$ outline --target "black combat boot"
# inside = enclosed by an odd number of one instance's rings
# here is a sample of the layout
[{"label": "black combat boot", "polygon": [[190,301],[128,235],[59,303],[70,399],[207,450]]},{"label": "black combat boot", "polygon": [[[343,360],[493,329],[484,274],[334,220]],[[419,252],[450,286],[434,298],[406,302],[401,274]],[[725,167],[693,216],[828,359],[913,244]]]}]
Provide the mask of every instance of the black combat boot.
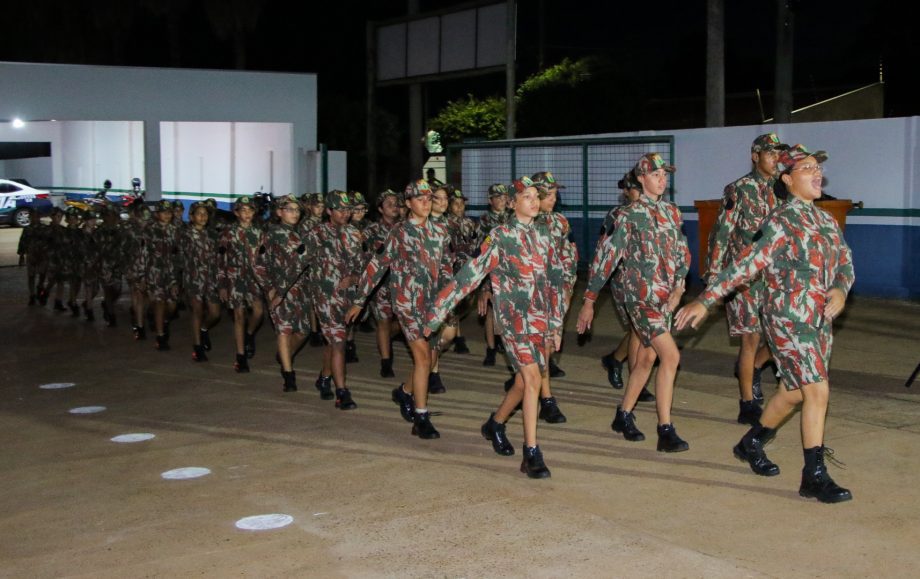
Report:
[{"label": "black combat boot", "polygon": [[441,394],[446,392],[446,388],[441,380],[439,372],[430,372],[428,382],[428,392],[431,394]]},{"label": "black combat boot", "polygon": [[539,418],[549,423],[555,424],[568,422],[565,416],[558,407],[555,397],[548,397],[546,398],[540,398],[540,409]]},{"label": "black combat boot", "polygon": [[146,329],[142,326],[133,326],[133,334],[136,341],[146,340]]},{"label": "black combat boot", "polygon": [[298,388],[296,382],[296,375],[295,371],[286,372],[282,368],[281,373],[283,380],[283,392],[296,392]]},{"label": "black combat boot", "polygon": [[764,397],[762,389],[762,379],[763,367],[758,368],[756,366],[754,369],[752,383],[753,401],[760,405],[764,404]]},{"label": "black combat boot", "polygon": [[95,320],[93,308],[86,302],[82,304],[85,320],[88,322],[92,322]]},{"label": "black combat boot", "polygon": [[751,401],[739,400],[739,414],[736,421],[740,424],[748,424],[752,426],[756,426],[760,424],[760,420],[763,410],[756,401],[752,400]]},{"label": "black combat boot", "polygon": [[761,476],[775,476],[781,473],[778,466],[768,459],[764,451],[765,444],[775,434],[775,430],[758,425],[753,426],[742,438],[733,449],[734,456],[740,460],[748,462],[753,472]]},{"label": "black combat boot", "polygon": [[37,301],[37,296],[34,294],[30,294],[30,295],[28,303],[29,306],[33,306],[36,305]]},{"label": "black combat boot", "polygon": [[815,498],[822,503],[835,503],[847,501],[853,499],[850,491],[837,485],[829,475],[824,462],[826,447],[820,446],[803,450],[805,461],[805,466],[802,472],[802,479],[799,491],[800,496],[808,498]]},{"label": "black combat boot", "polygon": [[245,354],[236,354],[235,358],[234,369],[237,373],[247,373],[251,371],[248,364],[248,360]]},{"label": "black combat boot", "polygon": [[560,368],[551,357],[549,360],[549,374],[551,378],[563,377],[566,375],[565,371]]},{"label": "black combat boot", "polygon": [[335,407],[341,410],[351,410],[357,408],[357,404],[353,400],[351,396],[350,390],[346,388],[344,389],[336,388],[336,394]]},{"label": "black combat boot", "polygon": [[312,331],[310,335],[309,342],[312,347],[320,347],[325,345],[325,342],[321,332],[319,331]]},{"label": "black combat boot", "polygon": [[494,420],[495,413],[492,413],[487,421],[482,425],[481,430],[482,436],[487,440],[491,441],[494,451],[498,454],[504,456],[510,456],[514,454],[515,450],[507,438],[505,425]]},{"label": "black combat boot", "polygon": [[356,343],[352,340],[347,340],[345,346],[345,363],[355,363],[359,362],[359,357],[358,359],[357,352]]},{"label": "black combat boot", "polygon": [[208,329],[201,329],[199,333],[199,341],[203,348],[207,351],[211,351],[212,346]]},{"label": "black combat boot", "polygon": [[200,345],[194,345],[193,348],[192,359],[196,362],[203,362],[208,360],[203,347]]},{"label": "black combat boot", "polygon": [[461,336],[456,336],[453,341],[453,349],[455,353],[460,354],[469,354],[470,352],[466,342],[465,337]]},{"label": "black combat boot", "polygon": [[404,383],[392,391],[391,397],[394,403],[395,403],[399,406],[401,415],[406,422],[413,422],[414,412],[414,402],[413,395],[405,392],[403,388]]},{"label": "black combat boot", "polygon": [[332,387],[332,377],[320,375],[315,383],[315,387],[319,391],[321,400],[330,400],[335,398]]},{"label": "black combat boot", "polygon": [[495,334],[494,337],[495,348],[496,352],[505,354],[506,350],[501,337],[499,334]]},{"label": "black combat boot", "polygon": [[79,315],[80,311],[78,304],[74,301],[70,301],[72,302],[68,302],[68,306],[71,312],[71,317],[75,318],[80,316]]},{"label": "black combat boot", "polygon": [[247,332],[244,335],[244,352],[247,358],[252,359],[256,352],[256,346],[254,333],[253,335]]},{"label": "black combat boot", "polygon": [[160,334],[156,336],[156,343],[155,348],[159,351],[166,351],[170,350],[169,341],[168,336]]},{"label": "black combat boot", "polygon": [[53,310],[55,311],[62,312],[66,311],[66,309],[63,304],[62,300],[55,299],[54,301]]},{"label": "black combat boot", "polygon": [[624,385],[622,377],[622,370],[623,362],[617,360],[612,356],[605,356],[601,358],[602,364],[607,371],[608,377],[608,381],[614,389],[622,389]]},{"label": "black combat boot", "polygon": [[395,377],[395,374],[393,370],[393,362],[391,358],[382,358],[381,363],[380,376],[386,378]]},{"label": "black combat boot", "polygon": [[516,376],[516,374],[512,374],[509,379],[507,379],[504,383],[504,388],[505,392],[506,392],[510,391],[513,386],[515,382]]},{"label": "black combat boot", "polygon": [[495,366],[496,362],[496,349],[487,347],[486,354],[482,364],[484,366]]},{"label": "black combat boot", "polygon": [[689,450],[689,444],[678,436],[673,424],[657,425],[658,440],[657,447],[657,451],[662,452],[680,452]]},{"label": "black combat boot", "polygon": [[524,446],[524,456],[520,468],[521,472],[526,474],[530,478],[540,479],[541,478],[549,478],[551,475],[550,471],[545,465],[542,452],[538,446],[532,447]]},{"label": "black combat boot", "polygon": [[644,387],[637,398],[638,402],[652,402],[656,401],[655,395],[650,392],[647,387]]},{"label": "black combat boot", "polygon": [[641,441],[645,440],[645,436],[637,427],[635,421],[634,413],[623,410],[621,406],[618,406],[615,417],[611,425],[613,431],[623,434],[624,438],[629,441]]},{"label": "black combat boot", "polygon": [[411,433],[423,439],[436,439],[440,438],[440,434],[436,429],[431,422],[429,412],[415,412],[414,414],[413,427]]}]

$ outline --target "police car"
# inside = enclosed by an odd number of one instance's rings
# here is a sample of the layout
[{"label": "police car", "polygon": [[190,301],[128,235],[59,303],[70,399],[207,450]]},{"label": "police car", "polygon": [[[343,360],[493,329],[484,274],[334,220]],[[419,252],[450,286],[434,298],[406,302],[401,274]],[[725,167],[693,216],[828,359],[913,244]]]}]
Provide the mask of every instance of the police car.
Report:
[{"label": "police car", "polygon": [[0,179],[0,224],[9,224],[21,227],[28,227],[30,220],[29,209],[34,208],[40,216],[49,214],[54,205],[51,194],[47,191],[34,189],[26,182],[15,180]]}]

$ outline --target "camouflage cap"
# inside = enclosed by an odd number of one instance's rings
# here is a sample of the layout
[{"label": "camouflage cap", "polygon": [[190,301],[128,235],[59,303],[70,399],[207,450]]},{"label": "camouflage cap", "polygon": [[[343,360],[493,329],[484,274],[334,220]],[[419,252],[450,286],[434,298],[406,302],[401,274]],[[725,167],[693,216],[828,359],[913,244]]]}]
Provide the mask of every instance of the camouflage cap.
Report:
[{"label": "camouflage cap", "polygon": [[196,201],[191,204],[189,208],[189,215],[193,215],[196,210],[200,208],[204,208],[209,214],[215,209],[206,201]]},{"label": "camouflage cap", "polygon": [[419,179],[408,184],[405,189],[404,197],[406,200],[424,195],[431,196],[432,192],[431,188],[428,182],[423,179]]},{"label": "camouflage cap", "polygon": [[174,208],[183,209],[184,209],[184,204],[181,200],[177,199],[172,202]]},{"label": "camouflage cap", "polygon": [[353,205],[356,207],[362,207],[366,209],[369,205],[362,193],[355,191],[350,194],[353,200]]},{"label": "camouflage cap", "polygon": [[488,187],[488,196],[489,198],[501,196],[505,195],[509,195],[509,190],[507,186],[499,183],[496,183]]},{"label": "camouflage cap", "polygon": [[308,205],[316,205],[325,204],[325,194],[318,192],[313,193],[309,194],[307,201]]},{"label": "camouflage cap", "polygon": [[276,197],[273,201],[276,208],[280,209],[289,204],[295,204],[299,209],[300,205],[299,200],[292,194],[287,194],[287,195]]},{"label": "camouflage cap", "polygon": [[789,148],[789,146],[781,142],[776,134],[772,132],[758,136],[753,142],[751,148],[752,153],[764,151],[781,151]]},{"label": "camouflage cap", "polygon": [[169,200],[161,199],[155,203],[154,207],[154,211],[158,212],[173,211],[173,204]]},{"label": "camouflage cap", "polygon": [[632,170],[631,170],[624,174],[623,178],[618,181],[618,188],[623,189],[634,189],[641,190],[642,187]]},{"label": "camouflage cap", "polygon": [[796,144],[780,152],[777,162],[780,172],[788,173],[798,162],[810,157],[814,157],[818,163],[822,163],[827,160],[828,156],[825,151],[821,150],[814,152],[809,151],[803,144]]},{"label": "camouflage cap", "polygon": [[217,203],[216,199],[212,198],[208,198],[203,202],[206,204],[212,209],[216,209],[217,207]]},{"label": "camouflage cap", "polygon": [[335,210],[344,210],[351,209],[354,205],[354,199],[347,192],[339,190],[334,190],[327,193],[325,200],[325,206],[330,209]]},{"label": "camouflage cap", "polygon": [[377,195],[376,204],[379,208],[388,197],[394,197],[399,203],[400,199],[400,194],[390,189],[388,189],[381,192]]},{"label": "camouflage cap", "polygon": [[637,177],[657,170],[662,169],[668,173],[672,173],[676,171],[676,167],[672,165],[668,165],[658,153],[647,153],[640,158],[633,169],[633,172]]},{"label": "camouflage cap", "polygon": [[554,188],[561,189],[565,189],[566,187],[558,182],[550,171],[543,171],[535,174],[530,178],[538,189],[549,189]]},{"label": "camouflage cap", "polygon": [[234,212],[240,209],[243,207],[247,207],[254,210],[255,208],[255,204],[253,198],[247,195],[238,198],[234,203]]},{"label": "camouflage cap", "polygon": [[72,206],[68,206],[65,211],[65,215],[70,216],[80,216],[81,212],[81,211],[78,207]]},{"label": "camouflage cap", "polygon": [[461,199],[464,201],[468,201],[468,199],[463,193],[460,189],[453,189],[452,193],[451,191],[450,199]]},{"label": "camouflage cap", "polygon": [[529,187],[537,187],[537,186],[530,177],[524,176],[512,182],[512,196],[516,196],[518,194],[522,192]]}]

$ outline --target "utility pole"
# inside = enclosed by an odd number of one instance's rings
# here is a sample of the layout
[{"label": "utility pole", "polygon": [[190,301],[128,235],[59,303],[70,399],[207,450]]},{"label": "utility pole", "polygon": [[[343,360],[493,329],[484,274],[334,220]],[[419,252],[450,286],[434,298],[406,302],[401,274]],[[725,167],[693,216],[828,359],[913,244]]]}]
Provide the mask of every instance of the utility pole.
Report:
[{"label": "utility pole", "polygon": [[367,177],[366,194],[377,196],[377,152],[376,119],[376,38],[374,24],[367,21],[366,30],[366,147],[366,173]]},{"label": "utility pole", "polygon": [[[409,85],[409,118],[410,174],[413,179],[421,178],[421,173],[424,162],[423,157],[422,145],[420,140],[424,135],[422,101],[422,87],[421,83],[416,82]],[[419,13],[419,0],[408,0],[408,14],[411,16]]]},{"label": "utility pole", "polygon": [[792,106],[793,108],[792,95],[794,14],[790,6],[791,0],[777,0],[777,18],[776,22],[777,30],[776,65],[774,99],[774,123],[791,123]]},{"label": "utility pole", "polygon": [[724,0],[707,0],[707,53],[706,68],[707,72],[706,89],[706,127],[721,127],[725,125],[725,76],[724,53]]},{"label": "utility pole", "polygon": [[515,91],[515,64],[516,40],[515,36],[516,30],[516,17],[515,0],[507,0],[506,27],[507,42],[506,47],[506,139],[513,139],[515,136],[515,122],[516,114]]}]

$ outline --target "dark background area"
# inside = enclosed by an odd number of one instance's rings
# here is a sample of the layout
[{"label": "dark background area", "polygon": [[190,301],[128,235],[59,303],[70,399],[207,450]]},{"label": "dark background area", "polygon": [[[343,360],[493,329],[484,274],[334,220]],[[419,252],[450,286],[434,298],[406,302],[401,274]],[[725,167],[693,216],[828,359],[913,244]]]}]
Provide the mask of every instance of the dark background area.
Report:
[{"label": "dark background area", "polygon": [[[319,142],[349,153],[350,186],[363,187],[365,112],[365,21],[395,18],[406,14],[406,0],[350,1],[292,4],[275,0],[104,0],[69,3],[40,1],[9,3],[0,60],[29,62],[304,72],[319,74]],[[519,0],[518,5],[517,81],[565,58],[597,57],[603,65],[579,95],[563,95],[518,133],[551,135],[702,126],[705,120],[706,0],[625,3],[552,0]],[[914,36],[919,10],[914,3],[795,0],[794,109],[877,81],[884,69],[886,117],[920,115],[920,99],[913,93],[919,51]],[[726,123],[751,124],[761,121],[755,90],[761,89],[766,117],[772,116],[776,3],[772,0],[748,1],[725,0]],[[393,87],[378,90],[381,183],[402,183],[408,174],[407,88]],[[472,94],[481,97],[504,94],[504,76],[499,74],[470,79],[428,84],[424,90],[425,115],[433,117],[445,102]],[[421,12],[464,4],[445,0],[419,0]],[[557,111],[573,104],[578,106],[579,122],[572,122]]]}]

